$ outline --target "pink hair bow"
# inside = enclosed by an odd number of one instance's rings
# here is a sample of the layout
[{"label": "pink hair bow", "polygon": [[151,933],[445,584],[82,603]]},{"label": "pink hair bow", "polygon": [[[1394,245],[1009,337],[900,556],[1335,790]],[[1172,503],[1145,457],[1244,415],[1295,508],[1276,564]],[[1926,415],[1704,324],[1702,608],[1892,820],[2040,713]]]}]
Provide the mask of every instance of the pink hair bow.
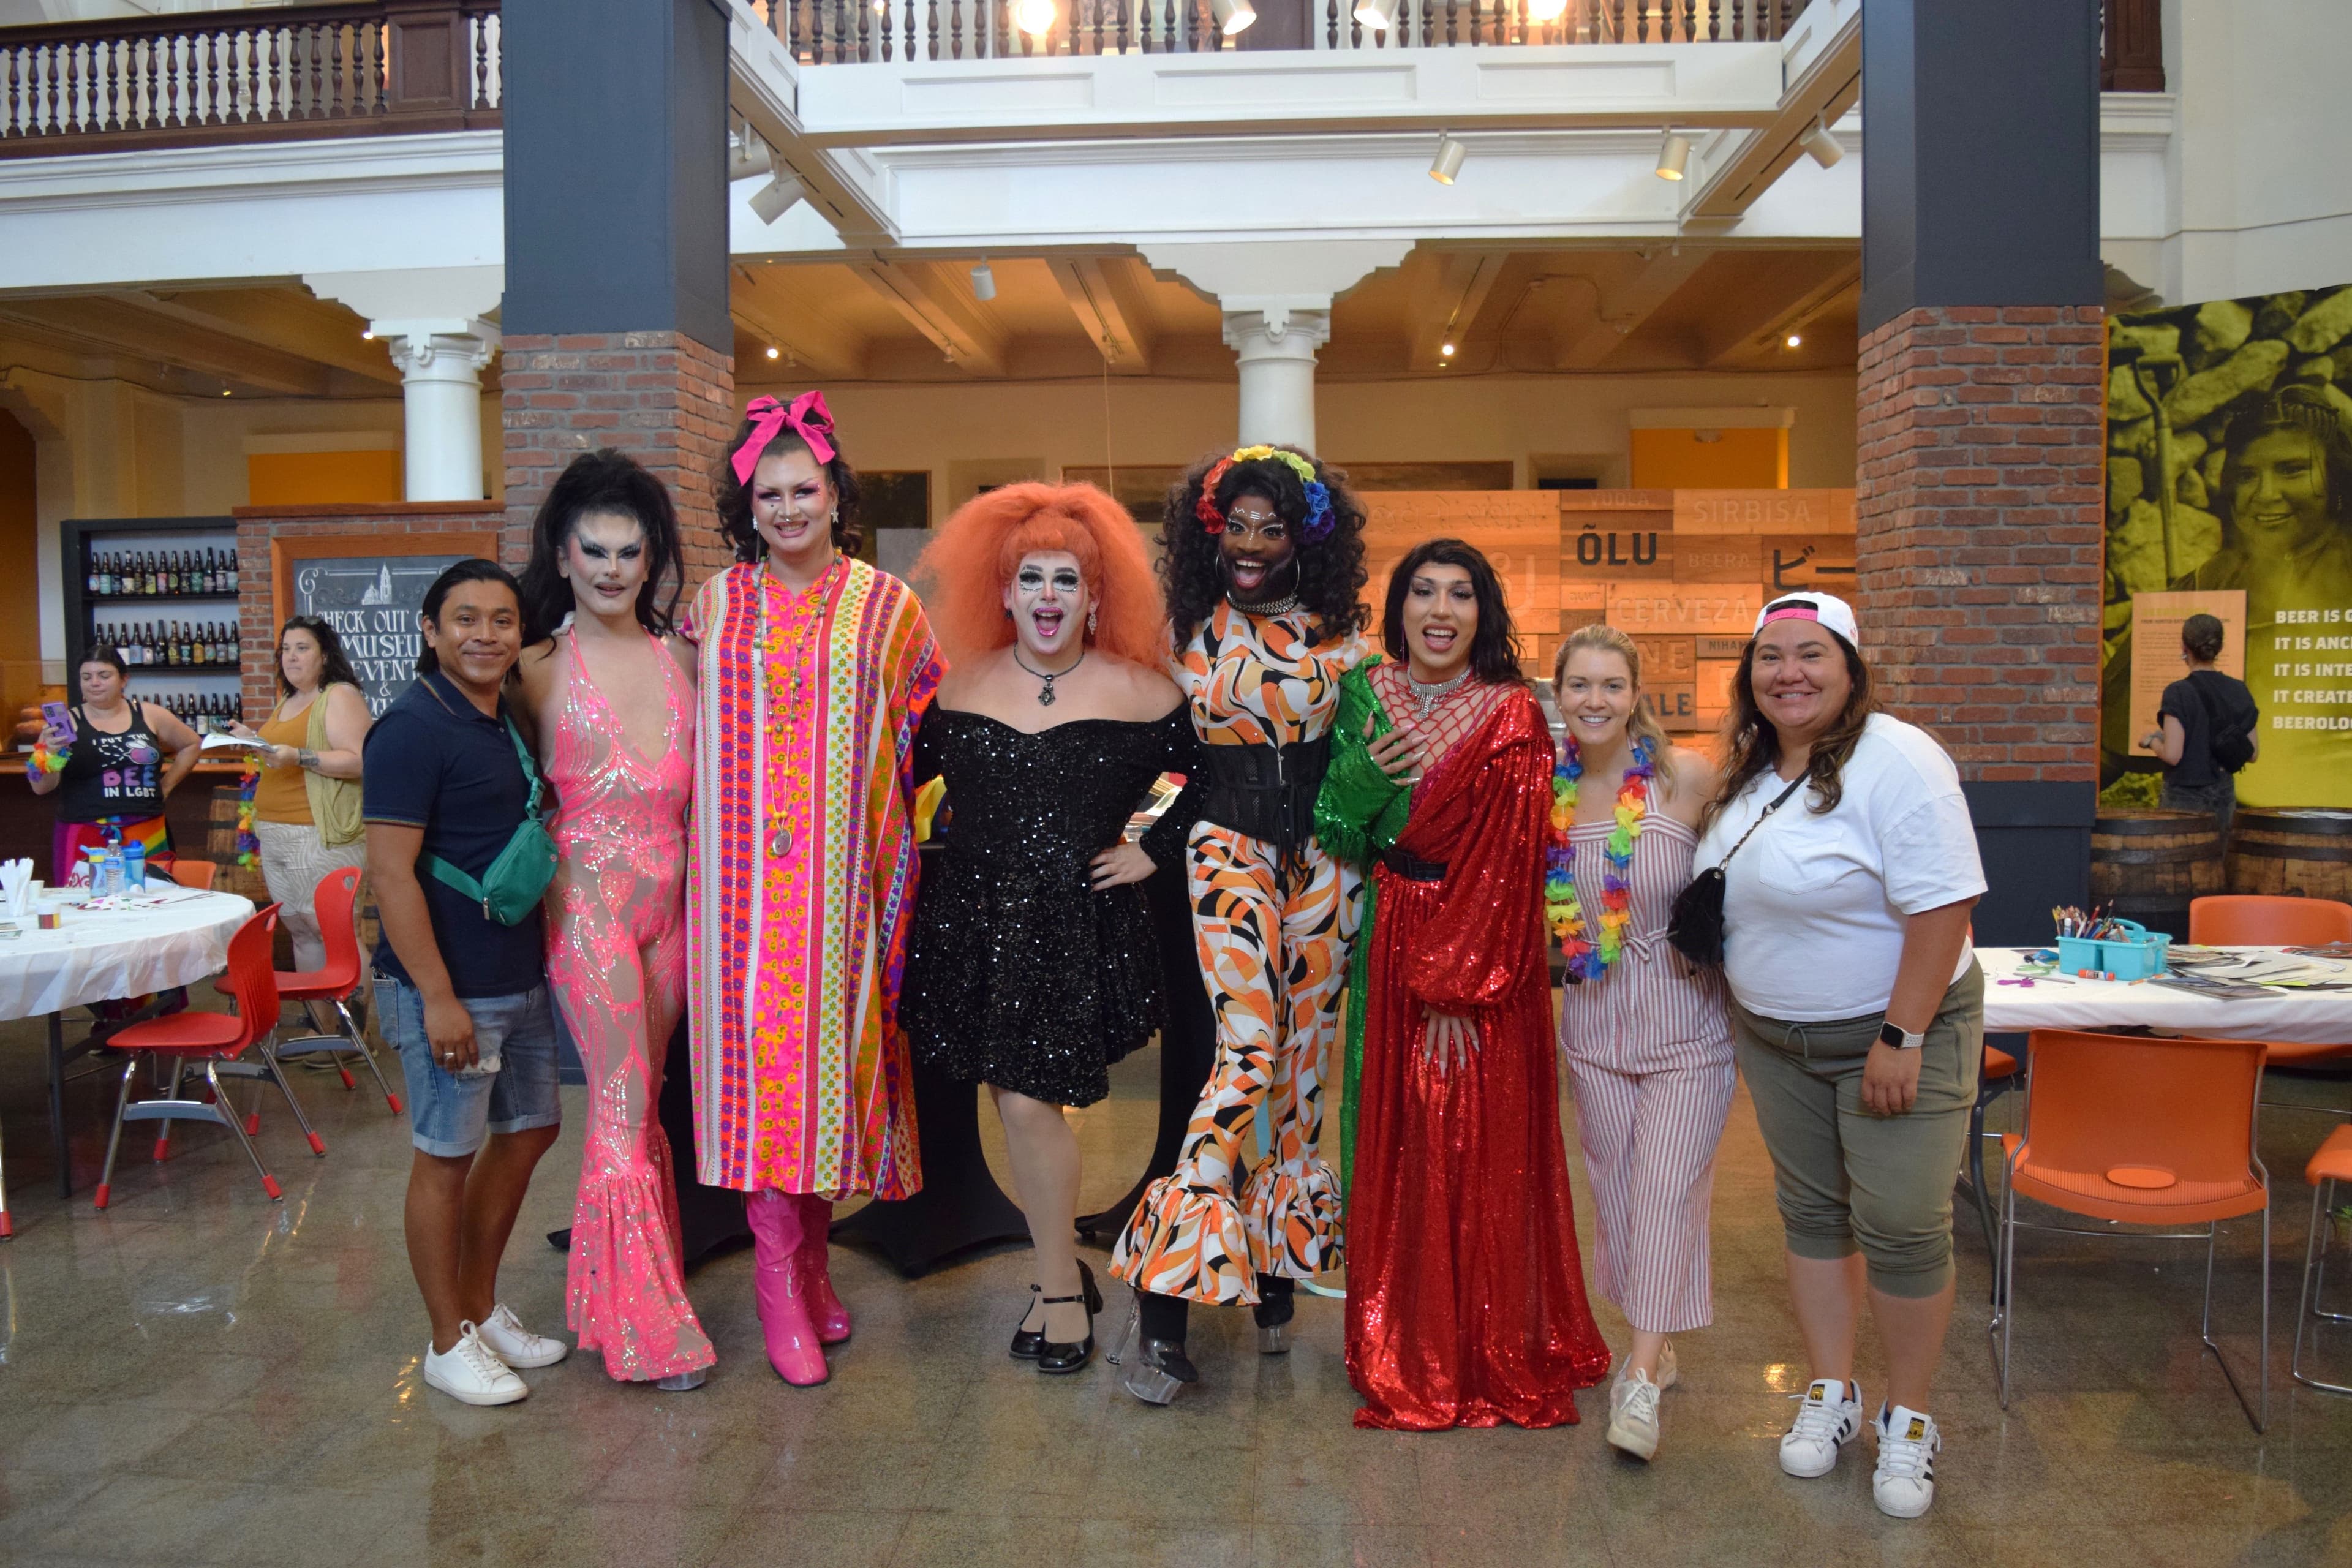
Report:
[{"label": "pink hair bow", "polygon": [[821,464],[832,462],[837,452],[831,438],[835,426],[821,390],[810,390],[786,405],[772,396],[756,397],[747,407],[747,416],[752,422],[752,430],[731,456],[731,466],[740,484],[749,484],[761,455],[781,429],[789,425],[806,443],[813,457]]}]

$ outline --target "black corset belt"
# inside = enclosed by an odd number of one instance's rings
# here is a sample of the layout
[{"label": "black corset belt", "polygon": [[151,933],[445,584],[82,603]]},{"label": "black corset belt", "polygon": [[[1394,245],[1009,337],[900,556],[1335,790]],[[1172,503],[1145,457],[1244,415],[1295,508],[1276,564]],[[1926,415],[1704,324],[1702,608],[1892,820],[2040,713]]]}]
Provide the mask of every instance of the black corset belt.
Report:
[{"label": "black corset belt", "polygon": [[1432,883],[1443,881],[1447,874],[1447,864],[1423,860],[1393,847],[1380,852],[1380,860],[1392,874],[1409,880]]},{"label": "black corset belt", "polygon": [[1329,757],[1328,735],[1276,747],[1268,743],[1205,745],[1207,784],[1202,815],[1204,820],[1278,847],[1277,884],[1286,891],[1289,866],[1315,834],[1314,807]]}]

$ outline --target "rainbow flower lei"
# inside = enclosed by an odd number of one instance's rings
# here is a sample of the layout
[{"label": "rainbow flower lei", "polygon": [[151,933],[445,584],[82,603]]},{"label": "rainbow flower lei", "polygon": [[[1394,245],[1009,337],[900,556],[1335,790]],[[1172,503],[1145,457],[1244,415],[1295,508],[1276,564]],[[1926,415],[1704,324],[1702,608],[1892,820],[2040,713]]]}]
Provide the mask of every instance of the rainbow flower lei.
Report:
[{"label": "rainbow flower lei", "polygon": [[1646,787],[1654,772],[1654,750],[1648,739],[1635,742],[1633,763],[1625,773],[1614,806],[1615,826],[1604,842],[1604,888],[1597,937],[1589,930],[1572,877],[1574,818],[1582,764],[1580,749],[1572,738],[1566,740],[1552,780],[1551,834],[1547,854],[1544,893],[1546,923],[1561,946],[1570,983],[1600,979],[1620,959],[1632,919],[1629,872],[1633,851],[1646,809]]}]

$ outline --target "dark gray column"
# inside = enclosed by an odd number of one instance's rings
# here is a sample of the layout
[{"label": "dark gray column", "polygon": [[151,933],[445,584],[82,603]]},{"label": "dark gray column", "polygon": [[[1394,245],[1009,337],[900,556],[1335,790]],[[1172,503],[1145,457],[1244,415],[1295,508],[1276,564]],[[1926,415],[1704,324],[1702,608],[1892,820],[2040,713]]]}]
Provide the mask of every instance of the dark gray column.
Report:
[{"label": "dark gray column", "polygon": [[715,0],[507,0],[502,11],[505,147],[506,297],[500,326],[509,336],[656,331],[682,332],[721,355],[732,353],[728,298],[727,183],[728,11]]},{"label": "dark gray column", "polygon": [[1990,890],[1975,916],[1979,940],[1998,945],[2048,941],[2052,905],[2084,902],[2096,794],[2101,563],[2102,270],[2098,252],[2098,0],[1865,0],[1863,43],[1864,268],[1858,397],[1857,583],[1864,639],[1886,708],[1931,730],[1956,759],[1974,816]]}]

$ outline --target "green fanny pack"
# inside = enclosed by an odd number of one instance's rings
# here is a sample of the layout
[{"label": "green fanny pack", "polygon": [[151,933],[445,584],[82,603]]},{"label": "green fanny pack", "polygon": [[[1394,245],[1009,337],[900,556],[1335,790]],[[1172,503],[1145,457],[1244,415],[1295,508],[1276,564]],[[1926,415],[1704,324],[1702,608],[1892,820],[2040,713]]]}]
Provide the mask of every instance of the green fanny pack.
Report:
[{"label": "green fanny pack", "polygon": [[425,852],[418,862],[441,882],[479,903],[485,918],[509,927],[520,924],[537,909],[557,868],[558,850],[540,814],[544,784],[520,736],[510,719],[504,721],[530,788],[525,816],[480,880],[437,856]]}]

